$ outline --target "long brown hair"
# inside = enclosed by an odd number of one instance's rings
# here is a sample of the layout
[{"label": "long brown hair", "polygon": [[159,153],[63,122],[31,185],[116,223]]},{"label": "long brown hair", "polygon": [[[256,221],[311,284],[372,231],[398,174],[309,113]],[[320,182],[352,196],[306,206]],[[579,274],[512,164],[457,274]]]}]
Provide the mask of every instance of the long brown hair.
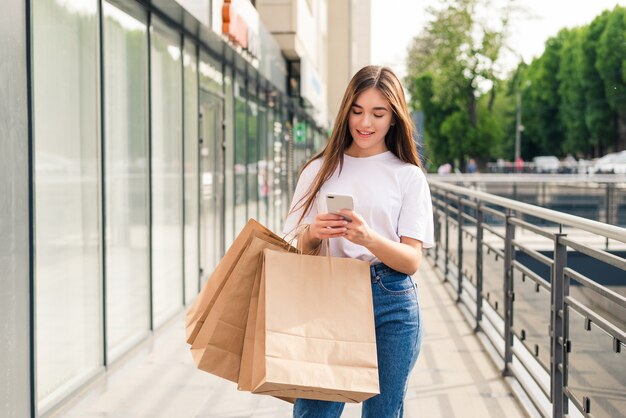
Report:
[{"label": "long brown hair", "polygon": [[400,81],[390,68],[378,66],[366,66],[355,74],[348,85],[344,94],[330,139],[322,151],[317,154],[303,166],[302,170],[317,159],[323,158],[322,166],[306,194],[294,206],[291,212],[304,208],[299,220],[298,225],[310,209],[323,184],[332,176],[338,166],[342,169],[344,152],[351,144],[353,140],[348,127],[348,120],[351,109],[359,95],[364,91],[370,88],[375,88],[380,91],[390,105],[394,121],[385,137],[385,145],[396,157],[405,162],[421,167],[416,145],[413,140],[414,127],[407,108],[403,88]]}]

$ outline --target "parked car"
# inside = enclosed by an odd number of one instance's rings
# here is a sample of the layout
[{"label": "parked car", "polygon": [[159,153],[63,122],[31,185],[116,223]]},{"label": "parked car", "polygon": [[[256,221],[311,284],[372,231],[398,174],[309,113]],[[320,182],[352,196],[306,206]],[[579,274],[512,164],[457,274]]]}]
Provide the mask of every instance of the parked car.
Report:
[{"label": "parked car", "polygon": [[533,158],[534,167],[537,173],[555,173],[559,172],[560,167],[560,163],[559,159],[555,156],[538,156]]},{"label": "parked car", "polygon": [[607,154],[595,161],[595,162],[591,168],[591,173],[604,174],[626,174],[626,150],[623,151],[612,153]]}]

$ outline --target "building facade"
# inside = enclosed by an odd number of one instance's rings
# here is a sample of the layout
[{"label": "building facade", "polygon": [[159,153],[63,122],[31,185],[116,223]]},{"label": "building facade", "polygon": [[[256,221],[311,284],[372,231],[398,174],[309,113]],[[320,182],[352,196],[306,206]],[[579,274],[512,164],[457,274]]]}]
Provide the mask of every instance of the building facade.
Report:
[{"label": "building facade", "polygon": [[276,12],[270,1],[168,0],[141,2],[134,0],[23,0],[9,2],[0,16],[4,35],[0,40],[6,65],[0,67],[0,86],[5,106],[0,107],[0,322],[3,338],[0,366],[5,384],[0,389],[0,404],[8,406],[6,417],[48,415],[188,306],[247,219],[253,218],[279,232],[301,164],[323,145],[329,128],[329,5],[326,0],[274,1],[291,10],[279,19],[266,19]]}]

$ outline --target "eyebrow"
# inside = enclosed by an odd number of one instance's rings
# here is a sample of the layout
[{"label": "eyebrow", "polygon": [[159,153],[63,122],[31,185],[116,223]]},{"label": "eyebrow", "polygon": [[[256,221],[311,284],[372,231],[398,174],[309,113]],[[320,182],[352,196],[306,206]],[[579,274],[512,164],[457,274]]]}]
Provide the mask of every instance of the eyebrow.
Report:
[{"label": "eyebrow", "polygon": [[[389,110],[385,107],[380,106],[378,107],[374,107],[373,110],[382,110],[387,111]],[[362,109],[364,108],[360,105],[356,103],[355,103],[351,106],[356,107]]]}]

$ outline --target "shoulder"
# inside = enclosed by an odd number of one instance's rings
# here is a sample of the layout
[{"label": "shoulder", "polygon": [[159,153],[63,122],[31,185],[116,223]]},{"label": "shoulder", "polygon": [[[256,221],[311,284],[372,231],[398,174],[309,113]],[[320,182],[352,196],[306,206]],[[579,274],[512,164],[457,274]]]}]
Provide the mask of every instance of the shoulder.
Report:
[{"label": "shoulder", "polygon": [[300,179],[311,181],[318,173],[320,171],[322,164],[322,158],[318,158],[320,159],[313,160],[303,169],[300,175]]},{"label": "shoulder", "polygon": [[422,169],[415,165],[401,160],[392,153],[388,160],[388,163],[393,169],[401,180],[418,181],[425,181],[426,179],[425,175]]},{"label": "shoulder", "polygon": [[397,176],[405,191],[413,188],[418,188],[423,189],[428,187],[426,176],[421,168],[415,165],[398,160],[399,163],[396,169]]}]

